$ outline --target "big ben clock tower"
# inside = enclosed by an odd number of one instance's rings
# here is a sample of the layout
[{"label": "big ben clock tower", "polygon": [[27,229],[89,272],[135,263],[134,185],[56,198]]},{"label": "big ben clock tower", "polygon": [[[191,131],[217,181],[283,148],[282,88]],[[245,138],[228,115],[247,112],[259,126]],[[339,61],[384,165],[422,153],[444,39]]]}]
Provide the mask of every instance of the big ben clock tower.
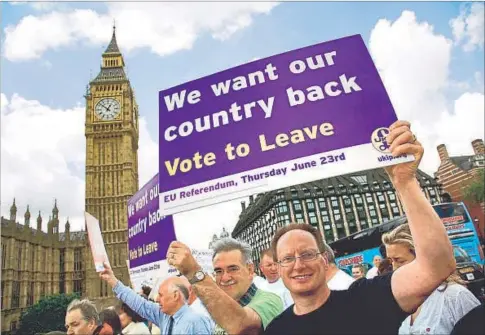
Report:
[{"label": "big ben clock tower", "polygon": [[[126,265],[127,255],[127,201],[138,189],[138,141],[139,137],[138,120],[138,109],[133,90],[124,70],[125,62],[116,42],[116,30],[114,26],[112,38],[106,50],[102,55],[102,62],[99,74],[90,82],[85,96],[86,100],[86,120],[85,125],[86,147],[86,176],[85,209],[99,220],[104,241],[110,262],[116,276],[126,284],[130,284]],[[88,248],[89,257],[86,266],[86,295],[90,298],[103,298],[112,296],[111,289],[99,277],[94,268],[92,257]]]}]

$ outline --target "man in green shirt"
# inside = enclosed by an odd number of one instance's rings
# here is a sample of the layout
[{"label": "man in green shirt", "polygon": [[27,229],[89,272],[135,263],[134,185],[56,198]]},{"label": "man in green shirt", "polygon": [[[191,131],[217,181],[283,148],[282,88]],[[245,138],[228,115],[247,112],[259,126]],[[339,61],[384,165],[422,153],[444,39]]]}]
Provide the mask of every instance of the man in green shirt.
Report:
[{"label": "man in green shirt", "polygon": [[167,252],[168,263],[176,268],[189,280],[196,294],[203,303],[217,325],[214,331],[215,335],[236,334],[260,334],[273,319],[283,311],[283,305],[281,299],[275,294],[258,289],[253,283],[254,266],[251,258],[252,248],[247,244],[231,238],[224,238],[215,243],[213,261],[215,283],[209,275],[204,273],[187,246],[180,242],[172,242]]}]

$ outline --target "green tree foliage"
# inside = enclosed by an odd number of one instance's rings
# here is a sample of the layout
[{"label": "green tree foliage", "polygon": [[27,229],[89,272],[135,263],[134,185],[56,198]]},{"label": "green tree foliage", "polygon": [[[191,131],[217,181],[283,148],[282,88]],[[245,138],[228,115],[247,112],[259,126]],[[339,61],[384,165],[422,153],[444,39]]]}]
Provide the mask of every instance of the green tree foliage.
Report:
[{"label": "green tree foliage", "polygon": [[72,300],[79,298],[79,294],[59,294],[42,298],[35,304],[29,307],[22,315],[20,319],[20,326],[16,334],[28,335],[32,335],[45,333],[56,330],[65,330],[65,316],[67,307]]},{"label": "green tree foliage", "polygon": [[469,201],[475,203],[479,204],[484,202],[485,200],[485,194],[484,196],[485,190],[484,186],[485,182],[485,178],[484,169],[481,169],[478,173],[476,178],[474,178],[473,182],[466,187],[464,191],[464,198]]}]

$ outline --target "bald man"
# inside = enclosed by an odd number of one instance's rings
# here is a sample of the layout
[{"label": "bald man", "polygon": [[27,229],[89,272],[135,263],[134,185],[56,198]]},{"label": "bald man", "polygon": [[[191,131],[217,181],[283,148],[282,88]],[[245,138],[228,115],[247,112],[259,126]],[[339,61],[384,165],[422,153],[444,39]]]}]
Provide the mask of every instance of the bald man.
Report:
[{"label": "bald man", "polygon": [[187,304],[189,297],[189,292],[185,285],[184,280],[178,277],[171,277],[162,282],[158,290],[157,303],[152,302],[147,300],[128,287],[124,285],[117,279],[109,265],[104,263],[105,270],[100,273],[100,278],[108,283],[112,288],[117,298],[128,305],[134,311],[144,318],[158,326],[163,334],[211,334],[213,330],[209,327],[210,323],[207,317],[193,311]]},{"label": "bald man", "polygon": [[374,267],[373,267],[367,272],[366,277],[366,278],[371,279],[377,276],[378,274],[378,269],[380,264],[382,260],[382,257],[379,255],[375,255],[373,259],[373,263]]}]

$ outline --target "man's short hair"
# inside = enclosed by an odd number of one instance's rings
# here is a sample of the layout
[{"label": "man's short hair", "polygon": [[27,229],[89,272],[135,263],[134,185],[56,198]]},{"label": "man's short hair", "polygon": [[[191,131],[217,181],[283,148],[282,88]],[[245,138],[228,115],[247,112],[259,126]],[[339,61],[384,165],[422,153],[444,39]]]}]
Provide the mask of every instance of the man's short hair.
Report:
[{"label": "man's short hair", "polygon": [[273,258],[273,253],[271,249],[269,248],[264,250],[263,250],[260,255],[260,259],[262,260],[264,256],[267,256],[273,259],[274,257]]},{"label": "man's short hair", "polygon": [[315,238],[318,248],[320,252],[326,252],[325,244],[322,237],[317,228],[314,227],[308,224],[296,223],[292,223],[277,230],[275,235],[272,240],[271,245],[271,249],[273,253],[273,257],[274,261],[278,261],[277,258],[277,254],[276,250],[277,244],[280,238],[285,234],[291,231],[296,230],[302,230],[310,233]]},{"label": "man's short hair", "polygon": [[83,315],[83,319],[87,321],[87,322],[91,321],[91,320],[95,322],[96,326],[100,324],[100,320],[98,312],[95,305],[90,300],[86,299],[81,300],[77,299],[75,299],[68,305],[66,314],[67,313],[68,313],[75,310],[80,310],[81,314]]},{"label": "man's short hair", "polygon": [[328,261],[328,263],[332,263],[335,264],[335,256],[334,252],[330,246],[327,243],[323,242],[325,249],[325,253],[327,257]]},{"label": "man's short hair", "polygon": [[242,255],[242,259],[243,263],[249,264],[253,264],[252,255],[252,247],[247,243],[229,237],[227,238],[223,238],[219,240],[214,244],[213,249],[214,251],[212,259],[213,261],[217,254],[223,252],[227,252],[235,250],[239,250]]},{"label": "man's short hair", "polygon": [[189,292],[189,291],[185,285],[177,283],[175,285],[175,283],[173,284],[176,290],[180,291],[184,299],[184,302],[187,302],[189,298],[190,293]]}]

